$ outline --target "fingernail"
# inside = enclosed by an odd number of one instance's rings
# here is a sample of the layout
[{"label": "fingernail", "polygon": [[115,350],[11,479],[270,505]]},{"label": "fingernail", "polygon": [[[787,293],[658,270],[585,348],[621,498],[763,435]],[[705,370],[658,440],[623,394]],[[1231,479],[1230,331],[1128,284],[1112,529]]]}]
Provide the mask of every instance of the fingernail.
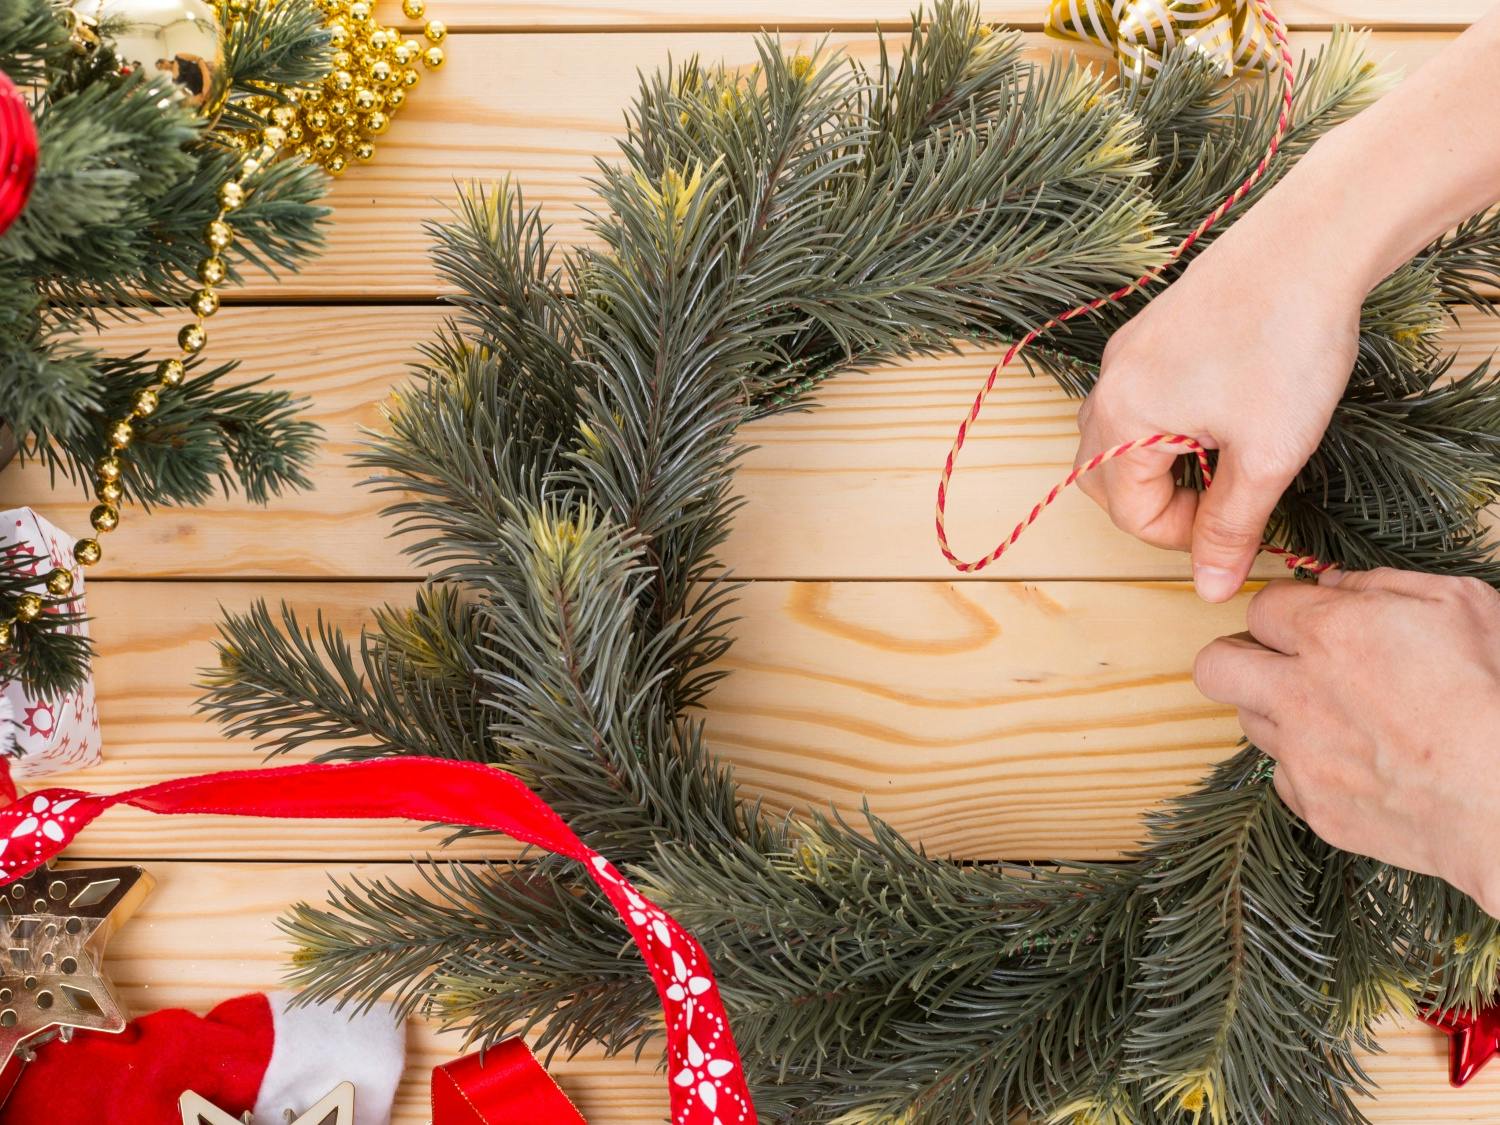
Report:
[{"label": "fingernail", "polygon": [[1195,564],[1193,570],[1195,588],[1199,596],[1208,602],[1221,602],[1227,600],[1236,593],[1241,583],[1236,573],[1224,568],[1215,566]]}]

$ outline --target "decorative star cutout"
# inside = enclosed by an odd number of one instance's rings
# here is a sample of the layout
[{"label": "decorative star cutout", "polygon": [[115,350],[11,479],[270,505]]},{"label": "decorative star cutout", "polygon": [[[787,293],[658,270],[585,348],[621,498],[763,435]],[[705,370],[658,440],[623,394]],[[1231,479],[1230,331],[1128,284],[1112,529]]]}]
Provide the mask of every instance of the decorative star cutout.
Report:
[{"label": "decorative star cutout", "polygon": [[154,881],[141,867],[125,866],[56,870],[45,864],[28,875],[0,887],[0,1069],[20,1049],[55,1028],[68,1038],[77,1029],[120,1033],[126,1026],[125,1014],[101,968],[104,946],[150,892]]},{"label": "decorative star cutout", "polygon": [[1450,1041],[1450,1083],[1456,1087],[1464,1085],[1500,1052],[1500,1001],[1495,1001],[1473,1013],[1454,1010],[1424,1012],[1421,1017],[1425,1022],[1446,1034]]},{"label": "decorative star cutout", "polygon": [[[354,1106],[355,1088],[352,1083],[346,1082],[336,1087],[326,1096],[293,1120],[288,1110],[288,1125],[354,1125]],[[182,1125],[243,1125],[242,1119],[233,1117],[193,1091],[187,1091],[180,1097],[179,1106],[182,1116]]]}]

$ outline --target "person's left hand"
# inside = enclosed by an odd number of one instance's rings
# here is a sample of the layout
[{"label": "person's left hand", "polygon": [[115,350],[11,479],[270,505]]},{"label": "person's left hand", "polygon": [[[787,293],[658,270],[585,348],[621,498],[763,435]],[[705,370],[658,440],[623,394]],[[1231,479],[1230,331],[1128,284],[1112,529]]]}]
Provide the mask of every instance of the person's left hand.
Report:
[{"label": "person's left hand", "polygon": [[1199,653],[1193,676],[1207,697],[1237,707],[1242,727],[1251,741],[1277,761],[1275,785],[1286,804],[1331,845],[1445,879],[1474,897],[1490,914],[1500,916],[1500,594],[1480,581],[1381,569],[1367,573],[1326,573],[1318,585],[1286,581],[1271,583],[1250,601],[1247,634],[1219,639]]}]

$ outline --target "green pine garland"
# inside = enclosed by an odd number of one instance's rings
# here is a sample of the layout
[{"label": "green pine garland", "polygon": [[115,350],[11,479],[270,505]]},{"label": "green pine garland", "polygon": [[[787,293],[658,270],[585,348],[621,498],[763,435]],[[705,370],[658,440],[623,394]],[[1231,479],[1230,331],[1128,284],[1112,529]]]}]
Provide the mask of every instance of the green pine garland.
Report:
[{"label": "green pine garland", "polygon": [[[1174,55],[1147,91],[1120,90],[1072,60],[1026,63],[1019,35],[991,33],[970,3],[948,3],[870,71],[836,55],[787,59],[769,38],[749,75],[689,62],[646,80],[629,114],[620,165],[599,165],[593,248],[554,259],[541,221],[512,185],[470,191],[434,237],[456,310],[361,458],[430,579],[411,608],[387,608],[356,640],[262,605],[228,620],[205,702],[232,734],[253,736],[272,753],[308,746],[331,758],[420,753],[488,762],[516,772],[701,938],[717,970],[765,1122],[1007,1122],[1019,1111],[1085,1125],[1184,1122],[1356,1123],[1367,1081],[1357,1061],[1380,1014],[1420,998],[1472,1005],[1495,984],[1500,925],[1443,883],[1330,850],[1280,805],[1259,752],[1245,747],[1192,792],[1150,815],[1146,842],[1123,863],[1030,867],[937,860],[876,819],[774,818],[744,794],[706,746],[701,716],[730,642],[734,584],[715,558],[732,518],[739,428],[770,412],[798,407],[824,378],[972,343],[993,348],[1050,314],[1135,277],[1240,181],[1263,150],[1274,118],[1270,85],[1228,86],[1194,56]],[[290,916],[299,980],[313,997],[387,992],[487,1042],[524,1027],[555,1049],[643,1050],[659,1029],[655,997],[607,903],[564,864],[541,860],[512,865],[427,865],[422,889],[358,880]],[[1278,542],[1354,568],[1385,564],[1500,579],[1477,515],[1499,490],[1500,383],[1484,365],[1452,382],[1435,338],[1441,319],[1500,273],[1500,223],[1482,218],[1425,250],[1368,298],[1357,367],[1327,440],[1286,496],[1273,530]],[[1300,67],[1293,130],[1270,182],[1320,135],[1370,102],[1380,88],[1358,36],[1340,33]],[[1088,390],[1109,332],[1146,299],[1054,334],[1032,360],[1074,394]]]},{"label": "green pine garland", "polygon": [[[27,91],[38,133],[39,167],[28,205],[0,239],[0,417],[20,446],[19,462],[35,461],[89,490],[95,462],[106,452],[107,422],[128,414],[133,394],[153,381],[159,361],[174,353],[177,322],[162,318],[160,348],[123,355],[94,333],[103,326],[184,309],[195,289],[205,227],[218,211],[216,192],[238,166],[232,140],[269,124],[246,108],[246,99],[269,93],[279,100],[328,73],[327,33],[316,0],[255,4],[222,29],[228,101],[216,122],[205,122],[188,105],[166,104],[149,74],[120,75],[107,37],[91,52],[71,41],[66,6],[50,0],[0,1],[0,68]],[[125,497],[146,509],[159,504],[201,504],[220,491],[238,490],[254,502],[309,485],[307,474],[319,429],[300,415],[307,400],[234,376],[237,363],[192,360],[185,385],[166,396],[125,457]],[[292,271],[320,248],[325,176],[298,161],[282,161],[262,172],[234,221],[236,243],[223,256],[235,282],[246,267]],[[20,677],[35,694],[54,698],[87,675],[88,643],[63,629],[75,619],[55,597],[48,613],[17,630],[0,663],[0,682]],[[36,582],[20,559],[0,559],[0,620],[13,618],[15,600]]]}]

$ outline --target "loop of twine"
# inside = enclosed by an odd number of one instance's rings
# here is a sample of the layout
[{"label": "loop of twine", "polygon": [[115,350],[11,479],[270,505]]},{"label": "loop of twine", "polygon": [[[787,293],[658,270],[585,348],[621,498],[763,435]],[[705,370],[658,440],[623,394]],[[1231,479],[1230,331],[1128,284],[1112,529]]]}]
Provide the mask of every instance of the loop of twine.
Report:
[{"label": "loop of twine", "polygon": [[[1239,203],[1264,176],[1281,145],[1290,123],[1295,85],[1294,64],[1284,27],[1266,0],[1255,0],[1256,6],[1273,33],[1280,56],[1284,88],[1277,125],[1266,150],[1252,173],[1169,253],[1165,261],[1128,284],[1060,314],[1034,328],[1012,344],[998,365],[993,367],[957,431],[943,468],[937,492],[935,525],[941,553],[960,572],[978,572],[1000,558],[1068,487],[1109,461],[1133,451],[1157,445],[1177,446],[1197,459],[1206,488],[1211,484],[1212,474],[1206,447],[1188,434],[1158,433],[1119,444],[1078,465],[1046,494],[1000,543],[980,559],[964,562],[951,550],[945,526],[947,495],[958,456],[1001,372],[1024,348],[1054,327],[1119,301],[1159,280],[1169,266],[1182,257],[1201,237]],[[1262,550],[1283,556],[1288,568],[1321,572],[1330,566],[1310,556],[1301,555],[1270,544],[1262,544]]]}]

